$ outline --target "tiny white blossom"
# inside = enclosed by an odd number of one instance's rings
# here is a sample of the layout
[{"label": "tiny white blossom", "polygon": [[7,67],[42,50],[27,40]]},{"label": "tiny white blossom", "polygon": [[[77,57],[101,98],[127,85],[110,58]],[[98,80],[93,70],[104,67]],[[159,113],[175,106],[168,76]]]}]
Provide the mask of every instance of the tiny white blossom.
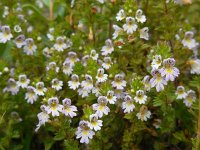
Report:
[{"label": "tiny white blossom", "polygon": [[36,51],[37,47],[34,43],[34,40],[31,38],[29,38],[25,40],[25,44],[23,48],[24,53],[26,53],[28,55],[33,55]]},{"label": "tiny white blossom", "polygon": [[18,82],[17,80],[17,85],[22,88],[26,88],[30,82],[30,79],[27,79],[27,76],[23,74],[24,75],[19,75],[18,81],[19,80]]},{"label": "tiny white blossom", "polygon": [[60,36],[56,38],[56,43],[54,45],[55,50],[60,51],[58,52],[63,51],[67,48],[66,42],[65,44],[65,39],[62,37]]},{"label": "tiny white blossom", "polygon": [[136,92],[136,96],[134,98],[135,101],[140,104],[145,104],[146,100],[147,102],[147,97],[144,92],[143,90],[139,90]]},{"label": "tiny white blossom", "polygon": [[74,66],[75,63],[81,60],[78,59],[78,58],[76,53],[74,52],[68,52],[68,56],[65,61],[65,62],[70,63],[71,66]]},{"label": "tiny white blossom", "polygon": [[147,27],[145,27],[141,29],[140,32],[140,38],[147,40],[149,40],[149,35],[148,31],[149,33],[149,28]]},{"label": "tiny white blossom", "polygon": [[78,90],[78,94],[83,98],[88,97],[88,96],[90,92],[88,89],[84,88],[79,88]]},{"label": "tiny white blossom", "polygon": [[89,91],[92,90],[93,86],[93,81],[92,76],[91,76],[87,74],[85,76],[85,80],[81,82],[81,86],[84,90],[85,89]]},{"label": "tiny white blossom", "polygon": [[118,22],[119,21],[123,20],[126,16],[125,12],[122,8],[120,11],[119,9],[119,13],[118,11],[116,18]]},{"label": "tiny white blossom", "polygon": [[103,82],[98,82],[98,80],[95,84],[95,85],[92,90],[92,93],[95,94],[96,97],[99,97],[101,95],[100,91],[100,87],[102,83]]},{"label": "tiny white blossom", "polygon": [[163,62],[163,68],[161,68],[161,74],[164,78],[165,76],[166,81],[174,81],[177,76],[178,78],[179,73],[180,74],[178,69],[175,67],[174,68],[175,62],[174,58],[167,58],[169,59],[164,59]]},{"label": "tiny white blossom", "polygon": [[133,112],[133,110],[135,107],[134,103],[133,105],[133,100],[131,96],[127,95],[124,97],[124,102],[122,102],[122,108],[124,111],[124,113],[130,113],[132,110]]},{"label": "tiny white blossom", "polygon": [[190,73],[192,74],[196,74],[200,75],[200,59],[196,59],[198,58],[189,60],[189,65],[190,63],[191,67]]},{"label": "tiny white blossom", "polygon": [[196,95],[194,91],[193,90],[189,90],[187,93],[187,95],[184,100],[183,102],[187,107],[191,107],[194,101],[195,103],[196,99]]},{"label": "tiny white blossom", "polygon": [[143,78],[143,81],[142,81],[144,85],[144,87],[146,91],[150,91],[151,87],[150,81],[150,77],[151,76],[147,75]]},{"label": "tiny white blossom", "polygon": [[71,99],[66,98],[61,102],[63,103],[63,107],[62,112],[65,116],[70,116],[68,117],[72,118],[77,115],[75,112],[78,111],[76,106],[72,105],[71,104]]},{"label": "tiny white blossom", "polygon": [[14,27],[14,31],[18,33],[20,33],[22,30],[20,26],[21,25],[15,25]]},{"label": "tiny white blossom", "polygon": [[11,40],[12,37],[13,39],[13,35],[11,34],[10,27],[5,25],[6,26],[1,26],[0,29],[1,30],[0,33],[0,43],[5,43],[10,40]]},{"label": "tiny white blossom", "polygon": [[136,12],[136,16],[135,17],[137,21],[137,22],[141,22],[142,23],[146,22],[146,17],[147,16],[143,15],[143,11],[140,9],[139,8]]},{"label": "tiny white blossom", "polygon": [[92,139],[95,134],[94,131],[91,130],[89,126],[89,122],[84,120],[83,120],[79,122],[79,126],[75,134],[76,134],[76,138],[79,139],[80,137],[80,143],[84,143],[88,144],[89,143],[89,139]]},{"label": "tiny white blossom", "polygon": [[20,48],[25,45],[25,36],[23,35],[18,35],[20,36],[16,37],[14,41],[18,49],[19,48]]},{"label": "tiny white blossom", "polygon": [[157,92],[162,91],[160,90],[164,90],[164,85],[167,85],[167,83],[165,79],[161,76],[161,71],[158,69],[153,69],[151,72],[152,76],[153,76],[150,80],[151,87],[156,87]]},{"label": "tiny white blossom", "polygon": [[27,103],[33,104],[38,98],[37,94],[35,92],[35,88],[31,86],[28,86],[27,89],[27,93],[25,94],[25,98],[27,101]]},{"label": "tiny white blossom", "polygon": [[99,54],[95,51],[97,50],[91,50],[90,55],[91,58],[96,61],[98,60]]},{"label": "tiny white blossom", "polygon": [[110,104],[115,104],[116,100],[117,102],[117,98],[114,94],[114,91],[109,90],[107,93],[107,99]]},{"label": "tiny white blossom", "polygon": [[102,50],[102,55],[107,56],[105,55],[111,54],[114,50],[113,44],[111,40],[109,39],[108,38],[105,42],[105,46],[102,47],[101,52]]},{"label": "tiny white blossom", "polygon": [[90,122],[89,125],[90,129],[94,129],[96,131],[100,130],[103,125],[102,126],[103,121],[102,120],[98,120],[98,116],[96,114],[92,114],[92,116],[91,114],[89,118]]},{"label": "tiny white blossom", "polygon": [[46,66],[46,70],[49,71],[51,70],[57,72],[58,74],[59,70],[59,66],[58,68],[56,62],[51,62]]},{"label": "tiny white blossom", "polygon": [[139,119],[142,121],[147,121],[148,117],[149,119],[151,115],[151,113],[146,106],[142,105],[144,106],[141,106],[139,113],[136,114],[136,115],[138,118]]},{"label": "tiny white blossom", "polygon": [[12,78],[10,78],[7,82],[8,86],[7,84],[7,87],[4,88],[3,92],[11,92],[12,95],[16,95],[18,93],[19,89],[19,88],[16,81]]},{"label": "tiny white blossom", "polygon": [[161,55],[155,55],[153,60],[151,64],[151,67],[155,69],[157,69],[161,66],[162,62],[162,58]]},{"label": "tiny white blossom", "polygon": [[47,90],[48,89],[44,87],[44,83],[42,82],[38,82],[36,85],[35,93],[40,96],[44,96],[44,94]]},{"label": "tiny white blossom", "polygon": [[92,105],[92,107],[95,112],[96,115],[97,113],[97,116],[101,118],[101,116],[102,118],[105,113],[105,115],[109,115],[108,114],[110,111],[109,107],[107,105],[108,102],[106,97],[104,96],[99,96],[97,100],[98,103]]},{"label": "tiny white blossom", "polygon": [[59,116],[59,112],[62,112],[63,106],[64,105],[59,104],[59,101],[57,97],[51,97],[53,98],[49,98],[48,101],[48,105],[46,109],[48,114],[52,113],[53,118],[55,116]]},{"label": "tiny white blossom", "polygon": [[83,66],[86,67],[87,66],[87,62],[90,57],[89,55],[86,55],[82,57],[81,61]]},{"label": "tiny white blossom", "polygon": [[101,68],[99,69],[98,69],[96,78],[98,82],[105,82],[107,79],[108,75],[106,74],[104,74],[104,70],[105,69]]},{"label": "tiny white blossom", "polygon": [[187,95],[186,91],[185,93],[185,88],[182,86],[178,86],[176,91],[175,94],[177,95],[177,99],[184,99]]},{"label": "tiny white blossom", "polygon": [[57,91],[61,90],[63,85],[63,81],[61,81],[56,78],[51,81],[52,86],[51,87]]},{"label": "tiny white blossom", "polygon": [[68,75],[72,74],[73,69],[70,63],[64,62],[63,65],[63,69],[62,67],[63,71],[64,74],[70,76]]},{"label": "tiny white blossom", "polygon": [[112,62],[110,57],[104,57],[104,62],[102,63],[102,67],[106,69],[106,70],[110,68],[113,63]]},{"label": "tiny white blossom", "polygon": [[198,44],[194,38],[193,40],[194,33],[191,31],[187,31],[185,34],[185,36],[183,40],[182,41],[183,46],[189,48],[187,49],[192,49],[197,47],[198,45]]},{"label": "tiny white blossom", "polygon": [[114,78],[114,81],[112,81],[112,87],[119,89],[124,89],[125,86],[126,88],[126,81],[124,80],[124,76],[120,74],[116,74]]},{"label": "tiny white blossom", "polygon": [[78,75],[74,74],[71,76],[71,81],[68,81],[68,85],[70,89],[76,90],[79,86],[80,84]]},{"label": "tiny white blossom", "polygon": [[124,32],[125,30],[127,33],[128,34],[133,34],[134,30],[135,32],[137,28],[138,27],[135,21],[135,18],[131,17],[127,17],[126,20],[126,24],[123,25]]},{"label": "tiny white blossom", "polygon": [[113,39],[116,39],[120,33],[121,31],[122,33],[123,29],[117,25],[113,25],[114,32],[113,35]]}]

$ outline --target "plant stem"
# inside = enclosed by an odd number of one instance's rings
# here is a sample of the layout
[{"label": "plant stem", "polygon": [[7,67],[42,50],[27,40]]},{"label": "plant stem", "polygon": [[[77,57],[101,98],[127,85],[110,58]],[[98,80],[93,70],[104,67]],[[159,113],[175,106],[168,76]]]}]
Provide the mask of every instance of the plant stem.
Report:
[{"label": "plant stem", "polygon": [[194,149],[199,150],[199,144],[200,138],[199,140],[200,136],[200,85],[198,88],[199,99],[198,104],[198,109],[199,107],[198,112],[198,118],[197,131],[196,144],[196,148]]},{"label": "plant stem", "polygon": [[49,13],[49,19],[52,20],[53,20],[53,0],[50,0]]}]

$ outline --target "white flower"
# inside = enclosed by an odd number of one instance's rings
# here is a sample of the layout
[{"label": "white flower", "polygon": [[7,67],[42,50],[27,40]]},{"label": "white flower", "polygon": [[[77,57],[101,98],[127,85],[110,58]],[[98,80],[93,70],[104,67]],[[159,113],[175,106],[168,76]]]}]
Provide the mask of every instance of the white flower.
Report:
[{"label": "white flower", "polygon": [[79,122],[79,126],[75,134],[76,134],[76,138],[79,139],[80,137],[80,143],[84,143],[88,144],[89,143],[89,139],[92,139],[95,134],[90,128],[89,126],[89,122],[87,121],[82,120],[82,121]]},{"label": "white flower", "polygon": [[65,62],[70,63],[71,66],[74,66],[75,62],[81,61],[77,58],[77,54],[74,52],[68,52],[68,56],[65,61]]},{"label": "white flower", "polygon": [[97,50],[91,50],[90,55],[91,58],[96,61],[98,60],[99,54],[95,51]]},{"label": "white flower", "polygon": [[162,59],[161,55],[155,55],[153,60],[151,64],[151,67],[154,69],[158,69],[160,67],[162,63]]},{"label": "white flower", "polygon": [[56,78],[51,81],[52,86],[51,87],[57,91],[61,90],[63,85],[63,81],[61,81]]},{"label": "white flower", "polygon": [[31,86],[28,86],[27,89],[27,93],[25,94],[25,98],[27,101],[27,103],[33,104],[38,98],[37,94],[35,92],[35,88]]},{"label": "white flower", "polygon": [[33,39],[31,38],[29,38],[25,40],[25,46],[23,48],[24,53],[26,53],[28,55],[33,55],[36,51],[37,47],[34,43]]},{"label": "white flower", "polygon": [[59,101],[57,97],[51,97],[53,98],[49,98],[48,101],[48,105],[46,109],[48,114],[52,113],[53,118],[55,116],[59,116],[59,112],[62,112],[63,107],[60,103],[59,105]]},{"label": "white flower", "polygon": [[108,69],[110,68],[113,63],[112,62],[110,57],[104,57],[104,61],[102,65],[103,68]]},{"label": "white flower", "polygon": [[16,95],[18,93],[19,89],[19,88],[16,82],[13,78],[10,78],[7,82],[8,86],[7,84],[7,87],[4,88],[3,92],[11,92],[12,95]]},{"label": "white flower", "polygon": [[146,91],[150,91],[151,86],[150,81],[150,77],[151,76],[147,75],[143,78],[143,81],[142,81],[144,85],[144,87]]},{"label": "white flower", "polygon": [[164,90],[164,85],[167,85],[167,83],[165,79],[161,76],[161,71],[158,69],[153,69],[151,72],[152,76],[153,76],[150,80],[151,87],[156,87],[157,92],[162,91],[160,90]]},{"label": "white flower", "polygon": [[18,82],[17,80],[17,84],[19,87],[26,88],[30,82],[30,79],[27,79],[27,76],[23,74],[24,75],[19,75],[18,81],[19,80]]},{"label": "white flower", "polygon": [[147,100],[147,96],[145,95],[143,90],[139,90],[136,92],[136,96],[134,98],[135,101],[140,104],[145,104],[145,103]]},{"label": "white flower", "polygon": [[38,82],[36,85],[35,93],[40,96],[43,96],[44,94],[47,90],[44,86],[44,83],[42,82]]},{"label": "white flower", "polygon": [[91,114],[89,118],[90,122],[89,125],[90,129],[94,129],[96,131],[100,130],[103,125],[102,126],[103,121],[102,120],[98,120],[98,116],[96,114],[92,114],[92,116]]},{"label": "white flower", "polygon": [[148,31],[149,33],[149,28],[147,27],[145,27],[141,29],[140,32],[140,38],[147,40],[149,40],[149,35]]},{"label": "white flower", "polygon": [[96,115],[97,113],[97,116],[101,118],[102,116],[103,118],[103,114],[108,115],[108,112],[110,112],[110,110],[108,106],[107,107],[107,102],[108,102],[106,97],[104,96],[99,96],[97,101],[98,103],[92,105],[92,107],[95,112]]},{"label": "white flower", "polygon": [[108,75],[106,74],[104,74],[104,70],[105,69],[101,68],[99,69],[98,69],[96,78],[98,82],[105,82],[107,79]]},{"label": "white flower", "polygon": [[102,83],[97,81],[95,84],[95,87],[93,87],[92,91],[93,95],[94,93],[96,97],[99,97],[101,95],[100,91],[100,87]]},{"label": "white flower", "polygon": [[143,15],[143,11],[140,9],[139,8],[136,12],[136,16],[135,17],[137,21],[137,22],[141,22],[142,23],[146,22],[146,17],[147,16]]},{"label": "white flower", "polygon": [[134,18],[132,17],[127,17],[126,20],[126,24],[123,25],[123,28],[125,32],[126,30],[127,34],[132,34],[135,30],[136,32],[137,27],[138,27],[136,23]]},{"label": "white flower", "polygon": [[190,62],[189,63],[191,66],[191,72],[190,70],[191,74],[198,74],[199,76],[200,72],[200,59],[192,59],[188,61]]},{"label": "white flower", "polygon": [[18,48],[22,48],[20,47],[24,46],[25,42],[24,43],[25,39],[25,36],[24,35],[20,35],[14,39],[16,40],[14,41],[17,47]]},{"label": "white flower", "polygon": [[40,109],[43,111],[41,112],[37,115],[39,122],[36,129],[35,130],[36,133],[39,129],[41,125],[45,125],[46,122],[48,122],[50,117],[49,116],[46,110],[48,108],[44,105],[42,105],[41,104]]},{"label": "white flower", "polygon": [[130,113],[132,110],[133,112],[133,110],[135,107],[134,103],[133,105],[133,100],[131,96],[127,95],[126,95],[124,99],[124,102],[122,102],[122,108],[124,111],[124,113]]},{"label": "white flower", "polygon": [[88,90],[84,88],[80,88],[79,90],[78,88],[78,94],[83,98],[88,97],[88,96],[90,92],[89,90],[88,92]]},{"label": "white flower", "polygon": [[48,33],[47,32],[47,36],[50,41],[54,41],[54,36],[52,34]]},{"label": "white flower", "polygon": [[57,72],[58,74],[59,70],[59,66],[58,68],[56,62],[51,62],[46,66],[46,70],[49,71],[51,70]]},{"label": "white flower", "polygon": [[126,81],[124,80],[124,76],[120,74],[116,74],[114,78],[114,81],[112,81],[112,87],[119,89],[124,89],[125,86],[126,88]]},{"label": "white flower", "polygon": [[177,99],[184,99],[187,95],[186,91],[185,93],[185,88],[182,86],[178,86],[176,91],[175,94],[177,95]]},{"label": "white flower", "polygon": [[161,68],[161,75],[164,77],[165,76],[166,81],[174,81],[177,76],[178,78],[179,73],[180,74],[178,69],[175,67],[174,68],[175,62],[174,58],[167,58],[169,59],[164,59],[163,62],[163,68]]},{"label": "white flower", "polygon": [[60,36],[56,38],[56,43],[54,45],[55,50],[60,51],[58,52],[63,51],[67,48],[67,46],[65,42],[63,37]]},{"label": "white flower", "polygon": [[109,39],[108,38],[105,42],[105,46],[102,47],[101,52],[102,50],[102,55],[107,56],[105,55],[111,54],[114,50],[114,48],[111,40]]},{"label": "white flower", "polygon": [[14,27],[14,31],[18,33],[20,33],[22,30],[20,26],[21,25],[15,25]]},{"label": "white flower", "polygon": [[85,76],[85,80],[81,82],[81,86],[84,90],[85,89],[89,91],[92,90],[93,86],[93,81],[92,76],[91,76],[87,74]]},{"label": "white flower", "polygon": [[122,8],[120,11],[119,9],[119,13],[118,11],[116,18],[118,22],[119,21],[123,20],[126,16],[125,12]]},{"label": "white flower", "polygon": [[70,63],[64,62],[63,65],[63,69],[62,67],[63,71],[64,74],[70,76],[68,75],[72,74],[73,69]]},{"label": "white flower", "polygon": [[116,25],[113,25],[114,32],[113,35],[113,39],[116,39],[120,33],[121,31],[122,33],[123,29]]},{"label": "white flower", "polygon": [[117,98],[118,97],[114,96],[114,91],[109,90],[107,93],[107,99],[110,104],[115,104],[116,100],[117,102]]},{"label": "white flower", "polygon": [[86,55],[82,57],[81,61],[83,66],[87,66],[87,62],[90,57],[89,55]]},{"label": "white flower", "polygon": [[117,99],[124,99],[124,98],[127,94],[128,93],[124,92],[124,89],[114,89],[115,97],[116,95]]},{"label": "white flower", "polygon": [[193,40],[194,33],[190,31],[187,31],[185,34],[185,36],[183,40],[182,41],[183,46],[188,48],[189,49],[193,49],[197,47],[198,45],[198,44],[194,38]]},{"label": "white flower", "polygon": [[1,30],[0,35],[0,43],[5,43],[10,40],[13,36],[11,33],[10,28],[9,26],[1,26],[0,29]]},{"label": "white flower", "polygon": [[196,95],[194,91],[193,90],[189,90],[187,93],[187,95],[184,100],[183,102],[187,107],[191,107],[194,101],[195,103],[196,99]]},{"label": "white flower", "polygon": [[71,104],[71,99],[66,98],[62,101],[64,108],[63,106],[62,113],[66,116],[70,116],[68,117],[72,118],[77,115],[75,112],[76,111],[78,111],[76,106],[72,105]]},{"label": "white flower", "polygon": [[147,121],[148,117],[149,119],[151,115],[151,113],[146,106],[143,105],[142,107],[141,105],[140,112],[135,115],[139,118],[137,119],[140,119],[142,121]]},{"label": "white flower", "polygon": [[79,86],[80,84],[78,75],[74,74],[71,76],[71,81],[68,81],[68,85],[70,89],[76,90]]},{"label": "white flower", "polygon": [[100,3],[103,4],[104,2],[104,0],[96,0]]}]

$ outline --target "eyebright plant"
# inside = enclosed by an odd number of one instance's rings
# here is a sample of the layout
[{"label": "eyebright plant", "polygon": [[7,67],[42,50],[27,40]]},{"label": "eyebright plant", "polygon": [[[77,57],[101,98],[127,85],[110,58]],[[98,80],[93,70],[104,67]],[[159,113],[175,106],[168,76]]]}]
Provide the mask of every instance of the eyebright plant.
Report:
[{"label": "eyebright plant", "polygon": [[199,16],[200,0],[163,0],[159,1],[141,0],[48,0],[13,0],[11,1],[0,1],[0,55],[0,93],[1,97],[0,106],[0,149],[64,149],[68,150],[85,149],[121,149],[125,150],[132,149],[147,149],[151,150],[174,149],[200,149],[200,61],[199,54],[200,28]]}]

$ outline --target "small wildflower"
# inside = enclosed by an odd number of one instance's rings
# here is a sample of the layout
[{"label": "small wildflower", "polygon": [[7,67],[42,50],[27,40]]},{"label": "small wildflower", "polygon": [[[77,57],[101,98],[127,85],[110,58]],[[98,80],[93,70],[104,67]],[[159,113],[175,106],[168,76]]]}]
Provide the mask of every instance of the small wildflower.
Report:
[{"label": "small wildflower", "polygon": [[139,119],[142,121],[147,121],[148,117],[149,119],[151,115],[151,113],[145,105],[141,106],[139,113],[136,114],[136,115],[138,118]]},{"label": "small wildflower", "polygon": [[98,118],[97,114],[92,114],[92,116],[91,114],[89,118],[90,122],[89,125],[90,129],[94,129],[96,131],[100,130],[103,125],[102,126],[103,121],[102,120],[98,120]]},{"label": "small wildflower", "polygon": [[85,80],[81,82],[81,86],[84,90],[85,89],[89,91],[92,90],[93,86],[93,80],[91,76],[86,74],[85,76]]},{"label": "small wildflower", "polygon": [[6,26],[1,26],[0,29],[1,30],[0,33],[0,43],[5,43],[10,40],[13,36],[11,33],[10,28],[11,27],[4,25]]},{"label": "small wildflower", "polygon": [[58,52],[63,51],[67,48],[67,46],[65,42],[63,37],[60,36],[56,38],[56,43],[54,45],[55,50],[60,51]]},{"label": "small wildflower", "polygon": [[184,99],[187,95],[186,91],[185,93],[185,88],[182,86],[178,86],[176,91],[175,94],[177,95],[177,99]]},{"label": "small wildflower", "polygon": [[179,73],[180,74],[178,69],[175,67],[174,68],[175,62],[174,58],[167,58],[169,59],[164,59],[163,62],[163,68],[161,68],[161,75],[164,77],[165,76],[166,81],[174,81],[177,76],[178,78]]},{"label": "small wildflower", "polygon": [[27,103],[33,104],[38,98],[37,94],[35,92],[35,88],[31,86],[28,86],[27,89],[27,93],[25,94],[25,98],[27,101]]},{"label": "small wildflower", "polygon": [[68,63],[70,63],[71,66],[74,66],[75,62],[81,61],[77,58],[77,54],[74,52],[68,52],[68,58],[66,58],[65,62]]},{"label": "small wildflower", "polygon": [[51,62],[46,66],[46,70],[49,71],[51,70],[57,72],[58,74],[59,70],[59,66],[58,68],[56,62]]},{"label": "small wildflower", "polygon": [[137,22],[141,22],[142,23],[146,22],[146,17],[147,16],[143,15],[143,11],[140,9],[139,8],[136,12],[136,16],[135,17],[137,21]]},{"label": "small wildflower", "polygon": [[35,93],[40,96],[43,96],[44,94],[47,90],[48,89],[44,87],[44,83],[42,82],[38,82],[36,85]]},{"label": "small wildflower", "polygon": [[90,92],[88,89],[84,88],[79,88],[78,90],[78,94],[83,98],[88,97],[88,96]]},{"label": "small wildflower", "polygon": [[184,99],[183,103],[188,107],[191,107],[194,101],[195,103],[196,99],[196,95],[194,91],[193,90],[189,90],[187,93],[187,95]]},{"label": "small wildflower", "polygon": [[132,110],[133,112],[133,110],[135,107],[134,103],[133,105],[133,100],[131,96],[127,95],[126,95],[124,99],[124,102],[122,102],[122,108],[124,111],[124,113],[130,113]]},{"label": "small wildflower", "polygon": [[108,115],[108,112],[110,112],[110,110],[108,106],[107,105],[108,102],[106,97],[104,96],[99,96],[97,101],[98,103],[92,105],[92,107],[95,112],[96,115],[97,113],[97,116],[101,118],[102,116],[103,118],[103,114]]},{"label": "small wildflower", "polygon": [[144,87],[146,91],[150,91],[151,87],[150,81],[150,77],[151,76],[147,75],[143,78],[143,81],[142,81],[144,85]]},{"label": "small wildflower", "polygon": [[105,46],[102,47],[101,52],[102,50],[102,55],[107,56],[105,55],[111,54],[114,50],[114,48],[111,40],[109,39],[108,38],[105,42]]},{"label": "small wildflower", "polygon": [[124,30],[120,27],[116,25],[113,25],[114,32],[113,35],[113,39],[116,39],[120,33],[121,32]]},{"label": "small wildflower", "polygon": [[27,79],[27,76],[23,74],[24,75],[19,75],[19,79],[18,80],[20,81],[17,81],[17,85],[22,88],[26,88],[30,82],[30,79]]},{"label": "small wildflower", "polygon": [[26,53],[28,55],[33,55],[36,51],[37,47],[34,43],[33,39],[31,38],[29,38],[25,40],[25,44],[23,48],[24,53]]},{"label": "small wildflower", "polygon": [[92,139],[95,134],[90,128],[89,125],[90,123],[87,121],[83,120],[79,122],[79,126],[75,134],[76,134],[76,138],[79,139],[80,137],[80,143],[84,143],[88,144],[89,143],[89,139]]},{"label": "small wildflower", "polygon": [[199,76],[200,72],[200,59],[192,59],[188,61],[191,66],[191,70],[190,73],[193,74],[198,74]]},{"label": "small wildflower", "polygon": [[68,117],[72,118],[77,115],[75,112],[76,111],[78,111],[76,106],[72,105],[71,104],[71,99],[66,98],[61,102],[63,103],[63,107],[62,112],[65,116],[70,116]]},{"label": "small wildflower", "polygon": [[63,81],[61,81],[56,78],[51,81],[52,86],[51,87],[57,91],[61,90],[63,85]]},{"label": "small wildflower", "polygon": [[155,55],[153,60],[151,64],[151,67],[155,69],[157,69],[161,66],[162,62],[162,58],[161,55]]},{"label": "small wildflower", "polygon": [[87,62],[90,57],[88,56],[90,55],[86,55],[82,57],[81,61],[83,66],[86,67],[87,66]]},{"label": "small wildflower", "polygon": [[48,105],[46,109],[48,114],[52,113],[53,118],[55,116],[59,116],[59,112],[62,112],[63,107],[60,103],[59,105],[59,101],[57,97],[51,97],[53,98],[49,98],[48,101]]},{"label": "small wildflower", "polygon": [[24,35],[20,35],[14,39],[16,40],[14,41],[17,47],[18,48],[22,48],[20,47],[24,46],[25,42],[24,43],[25,39],[25,36]]},{"label": "small wildflower", "polygon": [[68,81],[68,85],[70,89],[76,90],[79,86],[80,84],[79,80],[79,76],[75,74],[74,73],[71,77],[71,81]]},{"label": "small wildflower", "polygon": [[114,91],[109,90],[107,93],[107,99],[110,104],[115,104],[116,100],[117,102],[117,98],[114,94]]},{"label": "small wildflower", "polygon": [[120,12],[118,12],[116,17],[117,21],[122,21],[126,16],[125,12],[122,8],[121,10],[118,11]]},{"label": "small wildflower", "polygon": [[91,58],[96,61],[98,60],[99,54],[95,51],[97,50],[91,50],[90,55]]},{"label": "small wildflower", "polygon": [[182,41],[183,46],[188,47],[186,48],[192,49],[198,46],[198,44],[194,38],[193,40],[194,33],[191,31],[187,31],[185,34],[185,36],[183,40]]},{"label": "small wildflower", "polygon": [[149,35],[148,31],[149,33],[149,28],[147,27],[145,27],[141,29],[140,32],[140,38],[147,40],[149,40]]},{"label": "small wildflower", "polygon": [[161,76],[161,71],[158,69],[153,69],[151,72],[152,76],[154,77],[150,79],[151,88],[152,87],[156,87],[157,92],[162,91],[160,90],[164,90],[164,85],[167,85],[167,83],[165,79]]},{"label": "small wildflower", "polygon": [[126,81],[124,80],[124,76],[120,74],[116,74],[114,80],[113,82],[112,80],[112,86],[118,89],[124,89],[125,86],[126,88]]},{"label": "small wildflower", "polygon": [[106,69],[106,70],[110,68],[112,64],[111,58],[109,57],[104,57],[104,62],[102,63],[102,67]]},{"label": "small wildflower", "polygon": [[97,81],[95,84],[95,85],[92,90],[92,93],[95,94],[96,97],[99,97],[101,95],[100,91],[100,87],[102,83]]},{"label": "small wildflower", "polygon": [[147,97],[144,92],[143,90],[139,90],[136,92],[136,96],[134,97],[135,101],[139,103],[140,104],[145,104],[146,100],[147,102]]},{"label": "small wildflower", "polygon": [[99,69],[98,69],[96,78],[98,82],[105,82],[107,79],[108,75],[106,74],[104,74],[104,70],[105,69],[101,68]]},{"label": "small wildflower", "polygon": [[8,86],[5,88],[4,88],[3,92],[11,92],[12,95],[16,95],[18,93],[19,89],[19,88],[16,81],[12,78],[10,78],[7,82]]},{"label": "small wildflower", "polygon": [[126,24],[123,25],[124,32],[125,30],[127,33],[128,34],[133,34],[134,30],[135,32],[137,28],[138,27],[136,23],[134,18],[132,17],[127,17],[126,20]]},{"label": "small wildflower", "polygon": [[20,33],[22,30],[20,26],[19,25],[15,25],[14,27],[14,31],[18,33]]}]

